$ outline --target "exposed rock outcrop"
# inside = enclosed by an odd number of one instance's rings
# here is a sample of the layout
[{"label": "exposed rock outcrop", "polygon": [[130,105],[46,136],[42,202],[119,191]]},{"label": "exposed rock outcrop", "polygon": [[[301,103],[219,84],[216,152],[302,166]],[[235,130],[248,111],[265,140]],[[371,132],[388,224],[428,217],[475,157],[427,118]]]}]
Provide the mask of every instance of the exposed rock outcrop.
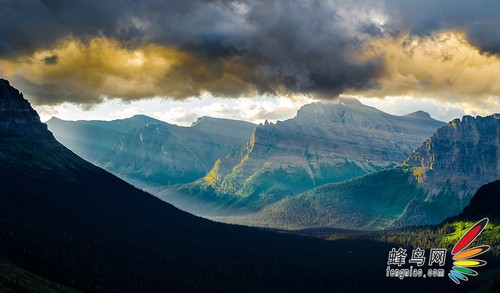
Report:
[{"label": "exposed rock outcrop", "polygon": [[47,130],[47,126],[41,122],[39,116],[29,103],[18,90],[11,86],[9,82],[4,79],[0,79],[0,134],[0,141],[5,141],[19,138],[21,134],[28,133],[35,136],[38,136],[37,139],[43,139],[54,140],[52,134]]},{"label": "exposed rock outcrop", "polygon": [[500,114],[494,114],[486,117],[478,117],[465,116],[461,119],[454,119],[445,126],[437,130],[437,132],[410,155],[403,165],[411,167],[416,180],[432,195],[437,194],[444,189],[456,192],[461,197],[469,197],[482,185],[500,178]]}]

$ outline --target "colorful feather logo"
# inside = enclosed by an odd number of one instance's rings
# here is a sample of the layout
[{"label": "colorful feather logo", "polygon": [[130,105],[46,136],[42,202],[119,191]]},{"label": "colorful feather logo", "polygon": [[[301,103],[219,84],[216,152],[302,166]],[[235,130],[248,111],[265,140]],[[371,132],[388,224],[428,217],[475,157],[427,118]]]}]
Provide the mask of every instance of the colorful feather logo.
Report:
[{"label": "colorful feather logo", "polygon": [[468,249],[466,249],[481,233],[489,222],[488,218],[484,218],[478,222],[465,233],[460,240],[456,243],[451,252],[453,256],[453,265],[452,269],[448,275],[451,280],[457,284],[460,284],[460,281],[467,281],[469,276],[476,276],[479,274],[471,268],[484,266],[488,263],[486,261],[474,258],[486,252],[490,249],[490,246],[486,245],[479,246]]}]

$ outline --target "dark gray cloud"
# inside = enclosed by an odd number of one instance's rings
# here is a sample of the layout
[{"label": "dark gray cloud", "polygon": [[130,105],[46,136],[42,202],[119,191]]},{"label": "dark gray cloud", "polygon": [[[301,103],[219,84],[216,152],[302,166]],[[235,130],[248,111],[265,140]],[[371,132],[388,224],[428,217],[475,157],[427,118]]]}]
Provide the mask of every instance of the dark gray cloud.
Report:
[{"label": "dark gray cloud", "polygon": [[500,25],[500,19],[497,14],[500,10],[500,2],[496,1],[481,0],[477,1],[457,0],[448,0],[434,1],[430,0],[418,1],[386,1],[384,11],[389,17],[390,21],[388,24],[396,33],[407,32],[417,35],[428,35],[441,30],[465,30],[469,41],[483,51],[491,53],[500,53],[500,30],[497,29]]},{"label": "dark gray cloud", "polygon": [[[485,52],[500,53],[500,18],[496,15],[500,9],[500,2],[455,0],[387,1],[255,0],[199,0],[195,1],[177,0],[166,1],[152,0],[99,1],[95,0],[68,1],[50,0],[0,0],[0,57],[11,58],[32,52],[37,49],[48,48],[61,38],[74,37],[84,40],[99,36],[117,39],[125,46],[133,47],[151,43],[164,45],[194,54],[198,60],[205,60],[209,68],[219,69],[213,73],[221,75],[219,63],[236,57],[250,70],[240,78],[261,92],[273,93],[281,89],[291,92],[308,93],[325,98],[334,97],[348,89],[361,89],[378,87],[373,80],[379,74],[383,60],[375,58],[364,62],[356,62],[348,55],[372,38],[397,35],[406,32],[416,35],[429,35],[436,31],[455,29],[466,30],[469,41]],[[43,60],[48,64],[57,63],[57,58]],[[241,93],[237,91],[228,92],[228,96]]]},{"label": "dark gray cloud", "polygon": [[49,55],[51,56],[47,56],[43,58],[43,61],[45,65],[53,65],[57,64],[58,60],[58,55]]}]

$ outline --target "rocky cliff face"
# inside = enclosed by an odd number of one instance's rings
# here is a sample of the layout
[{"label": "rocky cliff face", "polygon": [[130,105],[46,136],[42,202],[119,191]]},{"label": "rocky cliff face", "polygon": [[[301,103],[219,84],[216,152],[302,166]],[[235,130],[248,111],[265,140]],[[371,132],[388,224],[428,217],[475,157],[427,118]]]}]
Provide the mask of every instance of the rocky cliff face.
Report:
[{"label": "rocky cliff face", "polygon": [[500,178],[500,113],[485,117],[478,117],[464,116],[461,120],[456,118],[440,129],[420,147],[413,152],[403,165],[411,167],[415,178],[431,195],[435,195],[444,190],[456,192],[461,197],[469,197],[482,185]]},{"label": "rocky cliff face", "polygon": [[295,118],[275,124],[267,123],[256,128],[245,148],[241,153],[220,160],[200,184],[210,185],[217,193],[241,198],[258,208],[287,196],[296,194],[326,183],[338,182],[401,164],[412,151],[416,148],[438,128],[445,124],[431,118],[423,111],[404,116],[394,116],[365,105],[354,99],[341,99],[336,103],[329,104],[315,103],[301,107]]},{"label": "rocky cliff face", "polygon": [[[6,171],[11,167],[24,164],[31,166],[24,171],[27,177],[38,170],[44,170],[49,169],[56,170],[65,170],[69,168],[87,168],[91,165],[82,160],[73,160],[72,158],[76,156],[57,141],[44,123],[41,122],[39,116],[29,103],[18,90],[11,86],[7,80],[0,79],[0,160],[2,160],[2,166]],[[63,164],[55,163],[56,162],[64,162]]]},{"label": "rocky cliff face", "polygon": [[41,123],[38,114],[32,109],[30,104],[19,91],[11,86],[7,80],[0,79],[0,134],[0,140],[4,141],[14,139],[25,133],[38,136],[38,139],[44,139],[53,140],[53,137],[47,129],[46,125]]},{"label": "rocky cliff face", "polygon": [[256,145],[262,147],[272,145],[274,149],[264,151],[275,154],[291,152],[293,156],[299,157],[311,167],[309,172],[313,178],[322,176],[321,164],[336,165],[340,162],[352,162],[366,171],[370,172],[376,169],[399,164],[405,160],[409,153],[417,147],[439,127],[444,124],[429,117],[399,116],[394,116],[364,105],[354,99],[342,99],[336,104],[326,104],[316,103],[304,106],[298,112],[296,118],[274,125],[259,127],[256,132]]}]

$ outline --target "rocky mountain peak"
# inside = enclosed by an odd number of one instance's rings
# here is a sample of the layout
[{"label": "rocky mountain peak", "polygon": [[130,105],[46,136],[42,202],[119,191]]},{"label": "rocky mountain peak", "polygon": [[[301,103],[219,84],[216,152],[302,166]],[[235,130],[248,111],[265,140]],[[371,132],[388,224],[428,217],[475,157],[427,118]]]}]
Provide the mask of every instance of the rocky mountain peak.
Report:
[{"label": "rocky mountain peak", "polygon": [[45,124],[41,123],[40,118],[36,111],[32,108],[30,104],[17,89],[11,86],[9,82],[4,79],[0,79],[0,130],[2,133],[2,141],[13,136],[26,135],[36,135],[40,137],[47,137],[53,140],[53,137]]},{"label": "rocky mountain peak", "polygon": [[198,118],[197,119],[196,121],[192,123],[191,127],[202,128],[225,128],[232,125],[240,125],[244,127],[250,127],[252,128],[256,126],[252,123],[240,120],[236,120],[227,118],[218,118],[207,116],[203,116]]},{"label": "rocky mountain peak", "polygon": [[32,109],[29,103],[18,90],[11,86],[9,82],[4,79],[0,79],[0,111],[2,112],[1,121],[1,125],[3,126],[14,123],[18,124],[22,124],[39,123],[40,121],[38,114]]},{"label": "rocky mountain peak", "polygon": [[420,110],[417,111],[406,115],[404,116],[409,117],[423,119],[429,119],[431,118],[430,114],[424,111]]},{"label": "rocky mountain peak", "polygon": [[478,117],[465,116],[460,119],[455,119],[436,131],[436,133],[411,154],[404,164],[414,169],[415,178],[425,186],[433,186],[437,190],[446,185],[459,190],[455,190],[460,194],[464,194],[472,192],[482,185],[500,178],[500,115],[496,114],[485,117],[477,116]]},{"label": "rocky mountain peak", "polygon": [[285,121],[285,123],[293,120],[295,124],[310,125],[315,127],[328,128],[334,127],[338,130],[343,129],[349,133],[354,129],[371,129],[375,131],[383,131],[396,132],[408,134],[422,134],[422,125],[424,128],[437,129],[445,123],[434,119],[427,113],[422,111],[418,111],[409,115],[399,116],[389,114],[367,105],[362,104],[361,102],[353,98],[340,98],[334,102],[328,103],[314,103],[303,106],[297,113],[295,118]]},{"label": "rocky mountain peak", "polygon": [[356,99],[352,98],[340,98],[336,100],[329,102],[314,102],[303,106],[298,110],[298,114],[301,113],[315,112],[321,110],[321,109],[332,108],[342,108],[349,107],[347,108],[358,107],[367,107],[360,102]]},{"label": "rocky mountain peak", "polygon": [[354,99],[343,98],[331,103],[316,102],[302,106],[297,112],[296,116],[297,120],[312,123],[337,122],[343,123],[350,122],[355,122],[363,119],[360,114],[366,112],[370,112],[373,108],[364,105]]}]

